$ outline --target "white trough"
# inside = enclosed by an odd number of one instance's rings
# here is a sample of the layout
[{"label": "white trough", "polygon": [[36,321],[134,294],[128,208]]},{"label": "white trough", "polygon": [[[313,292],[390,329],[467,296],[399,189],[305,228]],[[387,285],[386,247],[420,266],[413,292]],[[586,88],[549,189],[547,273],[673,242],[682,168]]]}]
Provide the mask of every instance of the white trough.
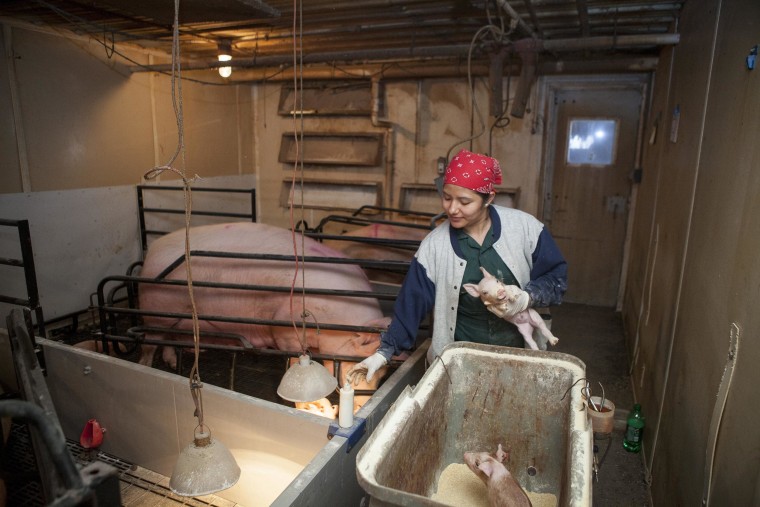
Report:
[{"label": "white trough", "polygon": [[[416,383],[423,375],[427,341],[389,378],[356,415],[354,426],[328,438],[331,421],[322,417],[206,384],[203,388],[204,419],[214,438],[222,442],[233,453],[243,472],[236,486],[215,495],[242,506],[358,505],[366,494],[358,484],[355,469],[356,454],[405,386]],[[66,438],[77,442],[87,421],[94,418],[106,429],[101,451],[169,478],[180,450],[192,441],[197,420],[187,378],[37,337],[45,356],[48,389]],[[16,382],[7,331],[0,328],[0,383],[12,386]],[[203,379],[203,362],[199,370]]]}]

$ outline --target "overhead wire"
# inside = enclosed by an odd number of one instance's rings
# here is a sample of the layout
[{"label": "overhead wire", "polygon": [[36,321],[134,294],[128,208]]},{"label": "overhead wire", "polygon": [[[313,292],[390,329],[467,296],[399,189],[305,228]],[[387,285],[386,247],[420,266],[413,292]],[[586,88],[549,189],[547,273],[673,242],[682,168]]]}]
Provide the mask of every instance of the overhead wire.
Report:
[{"label": "overhead wire", "polygon": [[[476,100],[472,73],[472,55],[478,43],[487,44],[485,36],[490,35],[494,46],[499,47],[509,43],[508,36],[514,31],[516,24],[513,19],[509,24],[509,28],[505,30],[505,24],[503,15],[498,15],[499,24],[496,24],[490,11],[489,2],[486,2],[486,17],[488,22],[477,30],[471,40],[468,48],[467,65],[468,91],[470,106],[470,120],[471,128],[469,137],[462,139],[451,145],[446,154],[446,159],[450,160],[452,151],[458,146],[469,141],[472,149],[472,142],[486,132],[485,121]],[[491,127],[490,133],[496,125],[499,129],[505,127],[510,123],[500,124],[506,112],[507,106]],[[475,134],[475,114],[479,120],[481,130]],[[489,136],[489,153],[491,140]],[[507,104],[509,99],[507,94]]]},{"label": "overhead wire", "polygon": [[[194,362],[189,375],[189,382],[191,394],[196,408],[195,413],[198,420],[198,427],[204,432],[204,422],[202,396],[201,392],[202,384],[199,371],[200,341],[200,329],[198,313],[194,295],[191,260],[190,237],[190,224],[192,212],[192,205],[191,182],[196,179],[197,175],[189,180],[186,175],[186,149],[184,139],[184,125],[181,72],[179,40],[179,0],[174,0],[175,7],[172,46],[172,77],[171,81],[172,101],[177,126],[178,138],[176,150],[167,163],[161,166],[156,166],[143,175],[146,180],[154,179],[166,171],[174,172],[182,179],[185,204],[184,216],[185,220],[185,261],[188,295],[190,300],[194,349]],[[181,161],[179,169],[174,165],[179,157]]]},{"label": "overhead wire", "polygon": [[[293,77],[293,131],[295,151],[295,159],[289,197],[289,207],[290,227],[293,246],[295,267],[291,284],[289,299],[290,316],[292,325],[303,353],[307,353],[308,347],[306,336],[306,317],[312,314],[306,309],[305,294],[306,288],[304,259],[305,253],[305,235],[301,233],[301,260],[299,260],[294,213],[297,176],[300,174],[300,196],[301,224],[305,219],[304,212],[305,204],[304,200],[303,157],[303,133],[304,129],[303,106],[303,43],[301,35],[303,28],[303,12],[301,0],[293,0],[293,66],[295,70]],[[302,320],[302,327],[300,333],[295,319],[294,302],[295,286],[300,272],[301,276]]]}]

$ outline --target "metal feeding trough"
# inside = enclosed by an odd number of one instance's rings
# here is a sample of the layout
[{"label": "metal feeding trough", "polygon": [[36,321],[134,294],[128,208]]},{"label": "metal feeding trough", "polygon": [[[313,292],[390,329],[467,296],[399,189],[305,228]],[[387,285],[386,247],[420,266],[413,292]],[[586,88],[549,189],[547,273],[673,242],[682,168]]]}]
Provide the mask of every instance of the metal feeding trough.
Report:
[{"label": "metal feeding trough", "polygon": [[582,506],[591,505],[592,447],[592,427],[580,389],[573,389],[563,398],[574,383],[585,376],[585,364],[578,359],[567,354],[498,347],[467,343],[456,343],[447,347],[431,366],[414,389],[406,388],[357,456],[357,473],[360,484],[371,497],[370,505],[448,505],[437,495],[449,476],[442,480],[442,472],[451,465],[464,463],[463,454],[468,451],[495,451],[499,443],[511,452],[506,466],[526,492],[543,498],[541,505]]}]

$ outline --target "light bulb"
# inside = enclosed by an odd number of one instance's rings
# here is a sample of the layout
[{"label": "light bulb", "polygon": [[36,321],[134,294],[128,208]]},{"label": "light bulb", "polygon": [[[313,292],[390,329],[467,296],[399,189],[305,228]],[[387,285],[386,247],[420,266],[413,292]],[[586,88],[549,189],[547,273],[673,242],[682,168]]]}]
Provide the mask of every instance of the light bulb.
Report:
[{"label": "light bulb", "polygon": [[[224,78],[228,78],[232,72],[232,67],[224,66],[226,67],[219,67],[218,70],[220,76]],[[218,61],[222,62],[226,62],[232,60],[232,56],[229,54],[218,54]]]}]

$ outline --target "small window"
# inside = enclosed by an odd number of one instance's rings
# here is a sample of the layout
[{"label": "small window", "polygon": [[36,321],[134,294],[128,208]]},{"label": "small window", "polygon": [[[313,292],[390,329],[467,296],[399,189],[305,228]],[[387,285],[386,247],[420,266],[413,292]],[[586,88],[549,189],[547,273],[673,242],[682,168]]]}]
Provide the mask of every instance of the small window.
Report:
[{"label": "small window", "polygon": [[567,149],[567,163],[574,165],[609,165],[613,163],[615,154],[617,127],[618,121],[607,119],[574,119],[570,121]]}]

